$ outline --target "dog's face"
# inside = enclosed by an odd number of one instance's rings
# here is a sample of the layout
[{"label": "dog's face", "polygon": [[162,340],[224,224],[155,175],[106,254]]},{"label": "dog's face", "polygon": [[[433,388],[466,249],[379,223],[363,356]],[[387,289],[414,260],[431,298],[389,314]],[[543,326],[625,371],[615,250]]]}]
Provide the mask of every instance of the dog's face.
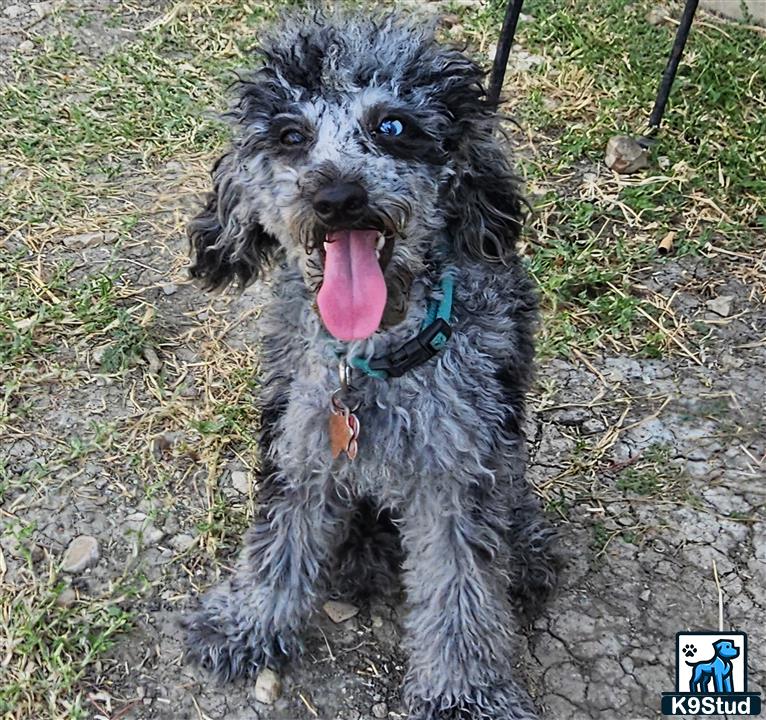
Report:
[{"label": "dog's face", "polygon": [[512,172],[493,135],[494,115],[481,86],[482,70],[459,52],[438,47],[430,33],[389,16],[376,23],[366,17],[327,19],[312,15],[290,23],[264,48],[265,64],[239,86],[239,95],[229,114],[235,123],[236,137],[232,148],[214,168],[214,192],[205,211],[190,224],[190,235],[197,257],[192,272],[214,286],[226,283],[235,274],[245,283],[255,276],[269,254],[280,248],[302,271],[326,328],[340,340],[367,338],[382,326],[395,324],[405,313],[410,280],[425,270],[438,239],[447,236],[457,250],[489,261],[506,260],[517,234],[521,210]]},{"label": "dog's face", "polygon": [[328,330],[341,340],[365,338],[377,331],[387,306],[391,315],[401,308],[411,277],[421,271],[434,234],[446,225],[444,208],[438,199],[449,178],[449,165],[445,150],[445,118],[435,113],[428,97],[419,111],[413,97],[396,96],[396,81],[381,86],[337,87],[337,75],[319,82],[317,91],[295,101],[281,102],[267,114],[259,115],[247,127],[244,142],[254,149],[243,156],[242,169],[261,190],[253,195],[253,204],[266,232],[274,236],[302,268],[307,284],[317,295],[317,307]]},{"label": "dog's face", "polygon": [[723,659],[730,659],[738,657],[739,653],[739,649],[729,640],[720,640],[713,644],[717,655]]}]

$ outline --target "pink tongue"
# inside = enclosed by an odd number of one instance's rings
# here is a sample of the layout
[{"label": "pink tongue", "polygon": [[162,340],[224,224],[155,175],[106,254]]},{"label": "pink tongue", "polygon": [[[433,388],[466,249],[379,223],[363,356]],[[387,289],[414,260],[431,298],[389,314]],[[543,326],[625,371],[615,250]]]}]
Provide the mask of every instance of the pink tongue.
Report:
[{"label": "pink tongue", "polygon": [[317,297],[317,303],[323,322],[331,334],[340,340],[347,341],[367,338],[379,328],[387,298],[387,291],[381,268],[376,253],[376,244],[379,233],[373,230],[346,230],[327,234],[326,253],[323,283]]}]

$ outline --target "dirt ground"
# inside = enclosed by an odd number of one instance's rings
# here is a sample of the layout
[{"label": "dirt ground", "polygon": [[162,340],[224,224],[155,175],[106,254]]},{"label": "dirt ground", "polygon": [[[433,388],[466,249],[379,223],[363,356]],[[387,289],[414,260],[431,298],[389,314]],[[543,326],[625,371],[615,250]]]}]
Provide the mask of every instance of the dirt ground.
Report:
[{"label": "dirt ground", "polygon": [[[205,170],[215,153],[210,150],[155,160],[151,173],[127,167],[101,181],[106,189],[47,233],[29,234],[23,224],[4,223],[0,249],[16,258],[16,275],[38,279],[38,303],[66,304],[66,290],[40,289],[58,268],[66,268],[64,288],[104,274],[118,278],[104,292],[121,311],[103,325],[85,323],[75,297],[71,319],[59,319],[48,356],[6,376],[0,404],[0,453],[3,457],[0,571],[6,658],[29,637],[13,627],[13,614],[39,605],[42,613],[71,613],[71,644],[47,634],[35,645],[36,659],[26,665],[0,657],[0,685],[35,677],[37,693],[49,674],[39,657],[52,664],[93,651],[79,678],[38,711],[10,707],[0,708],[7,718],[69,717],[117,720],[357,720],[405,718],[398,689],[407,661],[399,649],[403,603],[397,592],[361,607],[356,617],[336,625],[320,610],[307,630],[307,654],[284,672],[281,696],[272,707],[257,702],[252,681],[221,685],[183,662],[177,619],[200,592],[227,572],[257,499],[252,438],[258,423],[251,404],[257,385],[257,351],[248,343],[258,316],[251,289],[239,297],[207,297],[186,281],[184,223],[206,183]],[[531,451],[529,475],[559,530],[567,561],[559,593],[540,619],[519,638],[518,667],[545,720],[648,720],[659,717],[660,693],[673,690],[675,633],[685,630],[719,628],[719,590],[724,627],[749,632],[750,691],[766,691],[766,305],[766,251],[728,249],[717,241],[700,252],[642,265],[633,278],[637,293],[662,310],[659,323],[695,332],[672,334],[662,353],[621,352],[619,343],[541,357],[527,428]],[[130,39],[170,7],[136,8],[102,0],[64,5],[5,1],[0,10],[0,66],[4,82],[13,82],[6,60],[27,37],[67,27],[94,56]],[[95,538],[99,555],[86,570],[61,574],[59,567],[72,539],[83,535]],[[141,337],[139,351],[114,367],[104,363],[114,346],[109,334],[118,326]],[[572,169],[569,188],[612,179],[605,168],[582,162]],[[104,649],[85,636],[90,622],[104,636]],[[99,219],[134,217],[114,230]],[[90,308],[101,298],[95,290],[85,299]]]}]

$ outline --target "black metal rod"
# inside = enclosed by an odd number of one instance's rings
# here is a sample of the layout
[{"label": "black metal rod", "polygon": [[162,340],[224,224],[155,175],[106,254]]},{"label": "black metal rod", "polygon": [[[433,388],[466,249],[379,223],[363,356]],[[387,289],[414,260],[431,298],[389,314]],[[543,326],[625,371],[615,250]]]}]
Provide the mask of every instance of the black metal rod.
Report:
[{"label": "black metal rod", "polygon": [[649,127],[654,130],[659,128],[669,96],[694,18],[699,0],[686,0],[684,10],[676,34],[674,42],[668,62],[664,70],[655,103],[649,121]]},{"label": "black metal rod", "polygon": [[523,0],[509,0],[506,9],[504,20],[499,39],[491,73],[488,91],[488,99],[493,103],[498,103],[509,57],[523,3]]}]

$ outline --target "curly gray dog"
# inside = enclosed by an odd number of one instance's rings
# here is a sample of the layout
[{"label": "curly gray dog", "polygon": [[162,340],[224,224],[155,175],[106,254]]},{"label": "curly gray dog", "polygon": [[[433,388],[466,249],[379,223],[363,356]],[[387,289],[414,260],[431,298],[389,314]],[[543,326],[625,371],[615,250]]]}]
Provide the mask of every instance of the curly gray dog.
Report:
[{"label": "curly gray dog", "polygon": [[459,51],[437,45],[432,30],[395,16],[314,13],[289,19],[262,47],[263,66],[240,80],[229,115],[235,130],[233,144],[212,170],[214,190],[188,230],[195,259],[191,274],[213,289],[236,279],[242,287],[268,272],[258,338],[262,350],[260,510],[232,579],[203,596],[200,609],[186,618],[188,657],[225,679],[252,674],[301,650],[299,630],[332,585],[332,575],[387,582],[389,569],[402,570],[408,608],[405,626],[410,661],[403,694],[411,719],[536,718],[534,706],[515,676],[514,633],[553,589],[556,565],[552,534],[524,477],[523,404],[532,371],[536,294],[515,253],[524,207],[514,174],[498,140],[496,107],[486,99],[481,68]]}]

